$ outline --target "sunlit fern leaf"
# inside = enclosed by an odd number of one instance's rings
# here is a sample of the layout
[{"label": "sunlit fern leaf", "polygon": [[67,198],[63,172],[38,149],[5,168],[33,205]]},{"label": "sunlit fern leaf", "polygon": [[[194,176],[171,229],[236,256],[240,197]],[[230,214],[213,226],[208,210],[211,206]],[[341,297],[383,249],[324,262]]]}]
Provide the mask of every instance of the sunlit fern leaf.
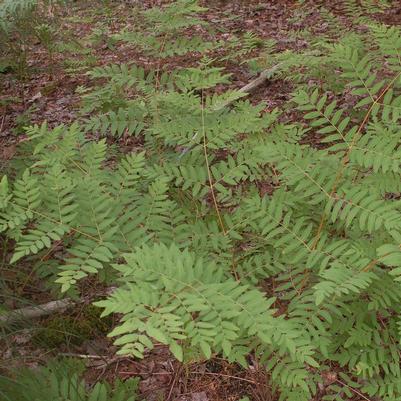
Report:
[{"label": "sunlit fern leaf", "polygon": [[361,230],[366,230],[370,233],[384,227],[387,231],[396,230],[401,228],[401,214],[397,209],[396,205],[379,198],[376,194],[368,192],[370,190],[357,186],[353,187],[355,188],[342,190],[337,196],[331,196],[325,207],[326,213],[329,215],[332,222],[339,220],[343,221],[348,228],[354,221],[358,222],[358,225]]},{"label": "sunlit fern leaf", "polygon": [[138,136],[144,130],[145,126],[143,120],[145,116],[144,110],[138,107],[133,107],[133,105],[127,109],[120,108],[116,111],[111,110],[107,113],[92,117],[88,119],[85,125],[85,129],[92,132],[99,132],[103,135],[107,135],[109,133],[115,137],[120,137],[124,135],[129,135]]},{"label": "sunlit fern leaf", "polygon": [[[124,340],[117,340],[119,345],[123,345],[122,352],[129,353],[135,349],[135,355],[141,354],[141,347],[137,345],[138,333],[142,333],[173,348],[177,355],[181,354],[177,340],[188,339],[194,346],[198,344],[208,359],[213,349],[223,348],[226,354],[234,346],[240,331],[244,330],[260,338],[261,341],[278,342],[286,349],[292,350],[294,358],[302,360],[307,359],[302,348],[297,349],[295,332],[283,333],[286,325],[284,321],[273,319],[268,307],[272,301],[264,298],[260,292],[239,284],[227,276],[212,262],[207,262],[186,250],[180,251],[175,247],[168,248],[161,245],[151,247],[142,247],[125,256],[128,264],[115,267],[122,273],[127,285],[118,290],[107,300],[98,302],[97,305],[105,308],[104,314],[120,312],[124,313],[123,323],[112,332],[112,336],[125,335]],[[149,291],[150,287],[164,289],[156,293]],[[210,332],[212,322],[215,332]]]},{"label": "sunlit fern leaf", "polygon": [[[335,296],[338,297],[352,293],[358,293],[367,288],[376,277],[374,273],[370,272],[348,270],[341,267],[336,268],[335,266],[327,270],[321,274],[323,281],[314,286],[316,299],[316,304],[321,304],[326,298]],[[364,263],[369,263],[367,259]]]}]

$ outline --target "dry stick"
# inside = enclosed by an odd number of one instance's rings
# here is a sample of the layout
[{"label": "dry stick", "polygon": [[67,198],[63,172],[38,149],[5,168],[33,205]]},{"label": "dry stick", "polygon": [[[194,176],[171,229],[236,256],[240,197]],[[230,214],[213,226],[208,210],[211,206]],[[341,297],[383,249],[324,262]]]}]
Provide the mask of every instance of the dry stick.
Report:
[{"label": "dry stick", "polygon": [[[267,80],[271,78],[279,69],[285,65],[285,62],[280,62],[275,65],[264,70],[260,73],[258,77],[239,89],[238,91],[246,94],[250,94],[252,92],[260,86]],[[312,51],[303,55],[310,55],[308,56],[318,55],[320,52]],[[221,108],[225,107],[231,104],[234,101],[228,101],[221,106]],[[220,110],[220,105],[219,108]]]},{"label": "dry stick", "polygon": [[8,323],[12,323],[19,320],[37,318],[61,311],[74,306],[85,301],[83,299],[75,301],[69,298],[65,298],[65,299],[54,301],[49,302],[41,305],[35,306],[26,307],[14,310],[4,315],[0,316],[0,322]]},{"label": "dry stick", "polygon": [[103,369],[108,366],[123,359],[128,359],[127,356],[117,355],[111,358],[110,357],[109,355],[96,355],[86,354],[72,353],[69,352],[65,353],[60,353],[58,354],[59,356],[76,358],[88,360],[92,360],[103,361],[103,364],[100,365],[95,367],[95,369]]},{"label": "dry stick", "polygon": [[110,357],[107,355],[98,355],[82,354],[66,352],[67,353],[59,353],[58,355],[67,357],[71,357],[83,359],[93,359],[108,360],[106,359]]},{"label": "dry stick", "polygon": [[[168,395],[166,399],[166,401],[169,401],[172,395],[173,390],[176,382],[182,370],[182,368],[180,365],[176,371],[174,371],[174,376],[172,381],[170,387]],[[172,367],[172,364],[171,365]]]},{"label": "dry stick", "polygon": [[[238,91],[247,95],[252,92],[260,86],[267,80],[271,78],[272,76],[284,63],[278,63],[272,67],[268,68],[261,72],[259,76],[244,86],[238,89]],[[229,100],[217,106],[214,111],[218,111],[230,105],[236,100]]]},{"label": "dry stick", "polygon": [[6,114],[7,113],[4,113],[2,118],[2,122],[0,126],[0,133],[2,132],[5,120]]},{"label": "dry stick", "polygon": [[[0,316],[0,322],[11,323],[19,320],[28,319],[38,318],[55,313],[63,311],[68,308],[70,308],[86,302],[91,301],[91,297],[87,296],[76,300],[69,298],[60,299],[62,300],[51,301],[47,303],[35,306],[31,306],[18,309],[11,311]],[[116,287],[114,286],[106,287],[105,294],[110,295],[115,291]]]},{"label": "dry stick", "polygon": [[258,77],[250,82],[246,85],[239,89],[239,92],[247,93],[248,94],[260,86],[274,74],[283,64],[284,63],[279,63],[267,69],[266,69],[260,73],[259,77]]},{"label": "dry stick", "polygon": [[253,384],[260,384],[259,382],[252,380],[244,378],[237,376],[230,375],[226,374],[210,372],[199,372],[193,371],[195,372],[190,372],[190,374],[203,375],[207,375],[223,377],[235,380],[242,381]]}]

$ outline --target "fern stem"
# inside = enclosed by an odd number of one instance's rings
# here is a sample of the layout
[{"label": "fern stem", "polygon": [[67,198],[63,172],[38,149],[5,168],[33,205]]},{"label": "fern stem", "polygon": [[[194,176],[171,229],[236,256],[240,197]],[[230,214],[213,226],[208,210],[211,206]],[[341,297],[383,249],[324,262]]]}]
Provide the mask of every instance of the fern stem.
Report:
[{"label": "fern stem", "polygon": [[371,401],[371,399],[370,399],[363,394],[357,390],[351,387],[345,383],[338,379],[336,379],[336,382],[346,387],[356,394],[362,398],[367,401]]},{"label": "fern stem", "polygon": [[205,128],[204,105],[203,106],[204,93],[202,89],[201,98],[201,114],[202,126],[203,142],[204,154],[207,171],[209,184],[214,205],[220,225],[222,229],[224,235],[226,235],[226,231],[219,209],[216,197],[214,191],[214,187],[210,167],[208,159],[207,148],[206,132]]}]

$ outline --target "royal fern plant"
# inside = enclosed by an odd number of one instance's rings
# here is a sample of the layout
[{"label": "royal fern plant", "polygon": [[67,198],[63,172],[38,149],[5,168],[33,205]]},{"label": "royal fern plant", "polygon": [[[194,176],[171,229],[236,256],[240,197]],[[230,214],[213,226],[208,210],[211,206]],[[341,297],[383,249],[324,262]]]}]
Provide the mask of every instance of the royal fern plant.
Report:
[{"label": "royal fern plant", "polygon": [[[341,400],[356,393],[386,401],[393,401],[401,397],[400,339],[401,263],[401,148],[401,32],[395,28],[370,24],[369,33],[354,48],[348,40],[327,46],[325,56],[337,76],[336,89],[305,89],[304,85],[294,92],[289,106],[298,110],[299,122],[286,123],[280,110],[267,110],[265,103],[252,104],[241,90],[220,90],[230,83],[230,75],[205,60],[194,67],[164,71],[133,65],[114,65],[96,68],[89,75],[100,84],[83,95],[84,114],[92,115],[72,125],[49,129],[46,124],[26,128],[27,138],[0,184],[0,231],[15,245],[11,263],[29,262],[38,268],[45,266],[65,293],[80,287],[80,282],[96,277],[118,286],[110,296],[95,303],[104,310],[103,315],[118,314],[120,322],[110,334],[121,353],[140,358],[157,343],[165,344],[178,360],[208,359],[218,355],[247,367],[250,353],[267,369],[272,384],[282,400],[311,400],[324,387],[324,401]],[[89,141],[84,133],[101,136],[134,136],[139,149],[127,154],[111,152],[104,139]],[[164,14],[158,8],[146,12],[146,17],[160,22],[155,32],[163,32]],[[198,12],[194,2],[180,1],[171,7],[191,7]],[[176,25],[186,26],[178,12]],[[327,372],[336,377],[327,384]],[[337,95],[340,87],[348,96]]]},{"label": "royal fern plant", "polygon": [[200,35],[194,35],[193,28],[198,28],[207,24],[198,16],[207,9],[198,5],[198,0],[177,0],[163,7],[154,7],[140,13],[140,20],[144,22],[137,25],[137,29],[134,30],[130,27],[115,35],[115,39],[123,41],[141,48],[149,55],[162,58],[185,55],[189,53],[201,53],[206,51],[215,47],[217,45],[210,41],[206,40]]},{"label": "royal fern plant", "polygon": [[15,72],[17,77],[21,79],[25,78],[28,74],[29,60],[29,55],[33,44],[38,42],[47,50],[50,55],[55,51],[55,47],[57,32],[54,27],[56,18],[55,14],[56,6],[66,5],[69,0],[0,0],[0,73],[12,71]]}]

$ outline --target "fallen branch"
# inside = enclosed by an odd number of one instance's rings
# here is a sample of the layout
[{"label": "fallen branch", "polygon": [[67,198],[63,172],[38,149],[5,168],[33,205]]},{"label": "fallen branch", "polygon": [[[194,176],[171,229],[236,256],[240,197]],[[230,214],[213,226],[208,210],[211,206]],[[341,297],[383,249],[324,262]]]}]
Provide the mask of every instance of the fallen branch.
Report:
[{"label": "fallen branch", "polygon": [[[246,94],[245,96],[249,94],[263,84],[266,80],[270,79],[279,68],[283,66],[283,63],[279,63],[271,67],[266,69],[259,74],[259,76],[244,86],[238,89],[238,92]],[[230,100],[226,102],[218,105],[219,106],[213,110],[215,111],[220,110],[230,105],[236,100]]]},{"label": "fallen branch", "polygon": [[85,359],[90,359],[105,360],[105,361],[110,357],[107,355],[94,355],[82,354],[66,352],[67,353],[60,353],[58,354],[59,356],[76,358]]},{"label": "fallen branch", "polygon": [[84,299],[75,301],[69,298],[65,298],[65,299],[54,301],[49,302],[41,305],[35,306],[26,307],[14,310],[0,316],[0,322],[8,323],[12,323],[20,320],[37,318],[52,314],[52,313],[59,312],[83,302],[84,302]]},{"label": "fallen branch", "polygon": [[[272,77],[280,68],[285,67],[292,66],[284,61],[279,63],[262,71],[257,78],[253,80],[246,85],[237,90],[244,93],[249,94],[264,83],[264,82]],[[303,54],[303,56],[316,56],[321,53],[318,51],[312,51]],[[225,106],[229,105],[232,102],[228,102]]]},{"label": "fallen branch", "polygon": [[[31,306],[18,309],[11,311],[0,316],[0,322],[11,323],[19,320],[28,319],[38,318],[62,311],[80,304],[87,302],[91,302],[93,299],[90,297],[85,297],[75,300],[70,298],[66,298],[61,300],[51,301],[47,303],[35,306]],[[110,295],[115,291],[116,287],[114,286],[110,286],[105,289],[103,294],[99,295]]]},{"label": "fallen branch", "polygon": [[266,69],[260,73],[258,77],[239,89],[239,92],[247,93],[248,94],[263,84],[266,80],[270,79],[273,75],[283,64],[284,63],[279,63],[267,69]]}]

